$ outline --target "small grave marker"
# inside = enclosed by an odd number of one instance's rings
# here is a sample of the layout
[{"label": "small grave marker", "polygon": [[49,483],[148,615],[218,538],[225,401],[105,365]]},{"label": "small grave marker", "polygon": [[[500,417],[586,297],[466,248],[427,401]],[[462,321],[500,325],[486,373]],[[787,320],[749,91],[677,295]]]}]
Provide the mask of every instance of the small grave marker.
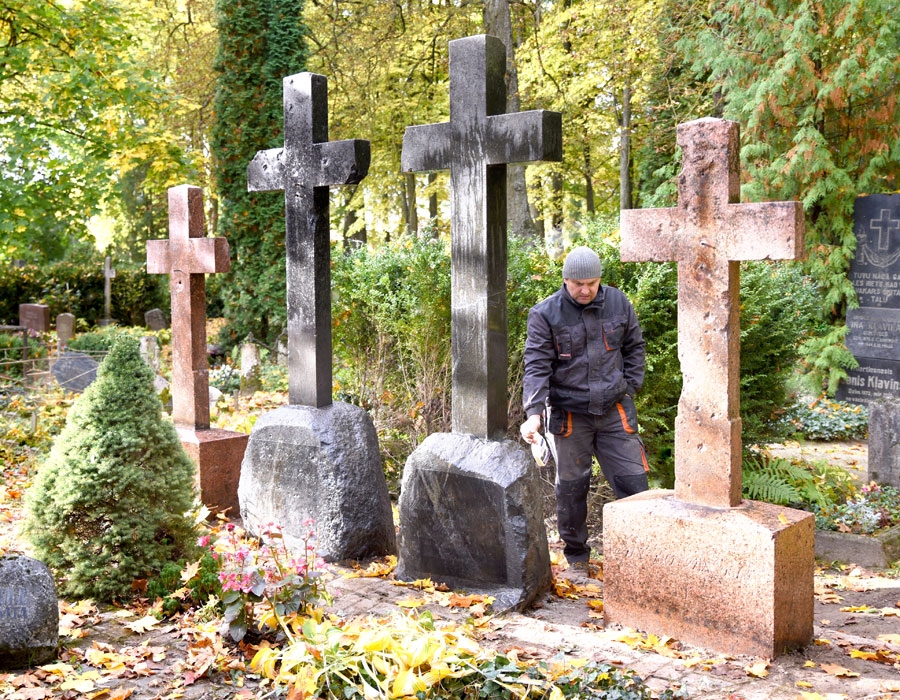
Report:
[{"label": "small grave marker", "polygon": [[44,304],[39,304],[27,303],[19,305],[19,325],[38,332],[46,332],[50,330],[50,319],[49,306]]},{"label": "small grave marker", "polygon": [[56,658],[58,643],[58,602],[54,580],[45,564],[29,557],[17,555],[0,556],[0,669],[13,669],[40,665]]},{"label": "small grave marker", "polygon": [[158,308],[154,308],[144,313],[145,323],[150,330],[157,331],[166,329],[168,325],[165,315],[162,310]]},{"label": "small grave marker", "polygon": [[60,313],[56,319],[56,326],[58,345],[58,353],[63,350],[74,335],[75,322],[76,318],[72,313]]}]

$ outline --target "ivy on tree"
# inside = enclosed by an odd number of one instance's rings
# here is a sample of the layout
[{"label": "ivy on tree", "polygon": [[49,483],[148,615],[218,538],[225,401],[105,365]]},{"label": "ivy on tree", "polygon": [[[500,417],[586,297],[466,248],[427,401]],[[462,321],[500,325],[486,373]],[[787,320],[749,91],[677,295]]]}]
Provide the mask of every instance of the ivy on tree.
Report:
[{"label": "ivy on tree", "polygon": [[131,596],[134,582],[160,571],[164,564],[190,554],[197,537],[189,512],[195,503],[194,465],[181,446],[173,424],[163,417],[162,405],[153,388],[153,372],[141,358],[136,338],[122,337],[99,367],[97,380],[73,404],[64,427],[29,493],[25,531],[38,557],[54,572],[61,594],[107,601]]}]

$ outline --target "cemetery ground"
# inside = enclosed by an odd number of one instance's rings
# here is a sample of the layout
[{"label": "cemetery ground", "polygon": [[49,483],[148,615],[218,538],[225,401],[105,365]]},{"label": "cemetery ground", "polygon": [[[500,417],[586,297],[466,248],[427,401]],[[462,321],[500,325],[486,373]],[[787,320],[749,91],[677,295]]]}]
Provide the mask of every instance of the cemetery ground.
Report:
[{"label": "cemetery ground", "polygon": [[[553,500],[550,476],[543,473],[555,585],[526,611],[493,616],[490,601],[425,580],[408,585],[392,579],[392,559],[369,562],[365,568],[327,565],[324,582],[333,599],[324,610],[322,624],[342,625],[344,639],[361,634],[360,629],[381,630],[382,657],[399,659],[435,623],[449,649],[498,653],[516,663],[516,670],[541,662],[554,678],[586,661],[634,671],[657,694],[668,688],[684,688],[689,697],[722,700],[777,698],[900,698],[900,568],[874,572],[847,562],[818,562],[815,583],[815,643],[775,659],[723,656],[669,639],[618,627],[604,628],[602,562],[591,579],[567,570],[553,526]],[[272,681],[264,673],[277,668],[267,650],[267,642],[248,636],[238,645],[222,634],[222,618],[208,606],[163,616],[160,601],[149,600],[138,581],[136,601],[121,607],[97,605],[90,601],[65,600],[60,603],[60,655],[58,661],[33,669],[0,673],[0,699],[105,699],[208,698],[235,699],[277,697]],[[20,415],[18,423],[4,418],[3,481],[0,496],[0,551],[28,553],[28,544],[19,537],[24,495],[33,477],[35,465],[72,401],[71,396],[45,387],[42,400],[25,393],[5,406],[4,413]],[[772,447],[773,452],[793,458],[827,460],[857,474],[865,474],[866,443],[792,443]],[[251,417],[287,401],[282,392],[259,392],[235,405],[231,397],[220,398],[214,420],[222,428],[249,430]],[[595,548],[601,545],[599,517],[607,492],[596,486],[591,509]],[[323,652],[308,629],[295,632],[314,657]],[[231,525],[221,519],[211,526],[220,533]],[[507,675],[507,684],[514,687],[522,671]],[[352,625],[353,619],[366,620],[359,628]],[[28,420],[34,408],[38,421]]]}]

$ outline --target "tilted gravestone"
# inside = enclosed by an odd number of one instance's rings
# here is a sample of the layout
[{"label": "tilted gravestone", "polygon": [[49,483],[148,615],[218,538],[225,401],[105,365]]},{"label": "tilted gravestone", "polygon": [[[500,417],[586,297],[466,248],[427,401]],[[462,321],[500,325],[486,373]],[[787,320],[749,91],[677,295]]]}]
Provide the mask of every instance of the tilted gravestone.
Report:
[{"label": "tilted gravestone", "polygon": [[900,487],[900,439],[896,430],[900,423],[900,194],[877,194],[857,197],[854,210],[854,230],[857,241],[857,249],[850,266],[849,277],[857,293],[860,307],[847,310],[847,328],[846,345],[859,363],[859,367],[848,371],[837,392],[837,399],[868,406],[869,412],[868,451],[868,477],[881,483]]},{"label": "tilted gravestone", "polygon": [[240,394],[243,396],[251,396],[262,388],[260,373],[261,369],[261,360],[259,348],[251,337],[241,345],[240,352],[241,357],[240,364]]},{"label": "tilted gravestone", "polygon": [[738,124],[711,118],[679,125],[677,141],[683,152],[683,168],[678,180],[678,206],[670,209],[624,210],[621,214],[621,260],[678,261],[678,352],[684,379],[675,432],[675,491],[649,491],[604,506],[604,613],[607,624],[620,623],[721,651],[770,657],[811,642],[813,629],[814,517],[809,513],[769,504],[741,500],[741,422],[739,410],[739,261],[755,259],[797,259],[803,254],[803,210],[798,202],[740,203]]},{"label": "tilted gravestone", "polygon": [[158,308],[154,308],[144,313],[145,323],[150,330],[159,331],[168,328],[168,324],[164,312]]},{"label": "tilted gravestone", "polygon": [[227,271],[231,268],[227,239],[205,237],[202,189],[184,185],[169,189],[169,240],[147,241],[147,272],[153,274],[169,274],[172,316],[172,385],[173,419],[183,447],[198,466],[198,478],[201,500],[213,511],[230,510],[235,514],[239,507],[237,495],[241,464],[248,439],[247,434],[210,428],[209,377],[206,336],[206,298],[205,275]]},{"label": "tilted gravestone", "polygon": [[329,186],[359,183],[367,174],[370,158],[368,140],[328,141],[327,82],[325,76],[304,73],[284,78],[284,148],[258,152],[248,167],[248,189],[252,191],[283,191],[285,200],[289,405],[261,416],[254,426],[242,467],[239,491],[241,514],[246,528],[255,533],[272,521],[282,525],[286,544],[302,546],[309,527],[303,523],[309,518],[316,522],[318,550],[326,560],[362,559],[396,552],[396,542],[390,501],[373,422],[362,408],[332,401],[332,371]]},{"label": "tilted gravestone", "polygon": [[51,367],[51,372],[59,385],[67,390],[78,393],[82,392],[96,379],[99,363],[89,355],[78,352],[68,351],[61,354]]},{"label": "tilted gravestone", "polygon": [[497,597],[495,608],[524,607],[552,581],[537,471],[529,454],[515,443],[503,441],[507,431],[507,265],[506,164],[562,159],[561,115],[543,110],[506,114],[506,50],[499,38],[481,35],[450,41],[450,121],[406,128],[400,165],[405,172],[450,169],[452,328],[452,434],[429,436],[408,459],[404,471],[400,503],[400,551],[397,576],[409,579],[430,576],[454,585],[493,591]]},{"label": "tilted gravestone", "polygon": [[59,616],[57,595],[54,580],[46,565],[32,558],[16,555],[0,556],[0,669],[10,669],[41,665],[55,658],[57,653]]},{"label": "tilted gravestone", "polygon": [[49,306],[44,304],[36,304],[28,303],[19,305],[19,325],[38,332],[45,332],[50,330],[50,319]]}]

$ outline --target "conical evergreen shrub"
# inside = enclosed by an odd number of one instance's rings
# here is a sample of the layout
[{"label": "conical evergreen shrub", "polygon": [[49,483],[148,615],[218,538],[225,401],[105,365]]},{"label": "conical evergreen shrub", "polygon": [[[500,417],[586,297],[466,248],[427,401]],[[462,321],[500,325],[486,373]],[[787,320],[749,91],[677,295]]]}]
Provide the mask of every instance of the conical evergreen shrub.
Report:
[{"label": "conical evergreen shrub", "polygon": [[125,337],[117,342],[99,368],[97,380],[74,402],[64,426],[28,495],[28,516],[24,529],[38,556],[53,571],[62,595],[106,601],[130,597],[134,582],[161,570],[163,564],[187,555],[197,539],[190,511],[195,501],[194,482],[195,466],[183,449],[173,425],[163,416],[162,404],[152,388],[153,372],[140,357],[137,339]]}]

